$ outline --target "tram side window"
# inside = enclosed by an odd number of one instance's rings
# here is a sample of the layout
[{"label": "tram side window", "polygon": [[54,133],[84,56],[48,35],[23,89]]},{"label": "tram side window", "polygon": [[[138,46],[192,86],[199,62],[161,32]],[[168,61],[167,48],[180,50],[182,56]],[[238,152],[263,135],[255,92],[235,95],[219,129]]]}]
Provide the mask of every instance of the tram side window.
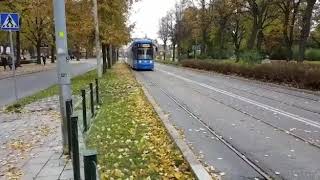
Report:
[{"label": "tram side window", "polygon": [[133,59],[137,59],[137,57],[136,54],[137,56],[136,49],[135,47],[132,47],[132,57]]}]

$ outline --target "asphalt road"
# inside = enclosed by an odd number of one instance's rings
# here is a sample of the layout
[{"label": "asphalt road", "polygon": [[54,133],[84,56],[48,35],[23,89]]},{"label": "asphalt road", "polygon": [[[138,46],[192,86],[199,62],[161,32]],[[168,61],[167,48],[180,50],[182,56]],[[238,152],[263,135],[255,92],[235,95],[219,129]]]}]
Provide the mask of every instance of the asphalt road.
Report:
[{"label": "asphalt road", "polygon": [[274,179],[320,180],[320,96],[286,88],[248,80],[243,80],[226,76],[174,67],[160,64],[156,64],[155,71],[135,72],[136,76],[149,91],[163,110],[169,114],[170,119],[177,128],[183,130],[186,140],[194,152],[202,159],[203,163],[215,168],[217,174],[221,174],[224,179],[266,179],[270,177]]},{"label": "asphalt road", "polygon": [[[18,76],[17,79],[17,85],[19,99],[33,94],[39,91],[47,88],[57,83],[57,73],[55,68],[51,70],[45,71],[26,75]],[[15,101],[14,92],[14,87],[13,78],[8,78],[0,80],[0,107],[14,102]],[[94,68],[96,64],[94,58],[89,60],[83,60],[79,62],[75,63],[71,63],[71,75],[74,76],[82,74]]]}]

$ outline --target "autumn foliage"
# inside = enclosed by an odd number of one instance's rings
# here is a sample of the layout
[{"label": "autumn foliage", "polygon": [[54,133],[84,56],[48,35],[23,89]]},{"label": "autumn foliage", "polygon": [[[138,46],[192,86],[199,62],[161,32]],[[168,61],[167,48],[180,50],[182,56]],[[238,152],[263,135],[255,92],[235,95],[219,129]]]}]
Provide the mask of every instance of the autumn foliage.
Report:
[{"label": "autumn foliage", "polygon": [[156,114],[153,108],[146,98],[140,86],[136,81],[128,68],[125,64],[116,64],[113,69],[106,74],[100,84],[103,96],[103,103],[101,110],[94,123],[90,131],[88,142],[89,146],[97,149],[99,154],[98,159],[101,175],[101,179],[194,179],[189,166],[184,159],[181,153],[176,147],[174,143],[168,135],[165,128]]}]

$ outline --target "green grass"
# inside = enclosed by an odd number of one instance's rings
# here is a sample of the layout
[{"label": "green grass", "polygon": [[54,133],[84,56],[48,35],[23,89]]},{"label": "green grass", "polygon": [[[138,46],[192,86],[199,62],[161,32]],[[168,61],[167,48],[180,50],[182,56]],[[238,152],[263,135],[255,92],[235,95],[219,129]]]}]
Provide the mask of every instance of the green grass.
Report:
[{"label": "green grass", "polygon": [[[13,104],[6,107],[6,110],[10,112],[12,111],[19,112],[21,108],[22,108],[26,105],[32,103],[41,99],[53,96],[58,94],[59,93],[59,89],[58,85],[54,85],[44,90],[38,92],[30,96],[25,97],[19,100]],[[72,87],[73,95],[77,95],[80,94],[80,90],[87,87],[90,82],[94,82],[94,81],[96,77],[96,71],[94,70],[78,76],[72,78]]]},{"label": "green grass", "polygon": [[161,122],[150,104],[146,98],[140,86],[136,81],[126,65],[122,64],[116,64],[113,69],[106,74],[100,82],[102,101],[103,102],[99,113],[90,129],[87,144],[89,148],[97,149],[98,153],[98,160],[101,174],[101,179],[194,179],[188,165],[184,160],[182,155],[168,135]]},{"label": "green grass", "polygon": [[310,64],[316,65],[320,65],[320,61],[305,61],[305,63]]}]

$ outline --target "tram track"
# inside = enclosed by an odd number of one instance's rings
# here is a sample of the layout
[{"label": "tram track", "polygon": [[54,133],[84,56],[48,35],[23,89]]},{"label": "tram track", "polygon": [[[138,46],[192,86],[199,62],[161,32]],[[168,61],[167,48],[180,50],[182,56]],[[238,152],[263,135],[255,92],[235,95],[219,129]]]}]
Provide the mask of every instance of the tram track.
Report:
[{"label": "tram track", "polygon": [[[207,95],[194,88],[190,86],[189,87],[189,88],[201,95],[204,96],[205,96],[214,101],[219,103],[232,109],[248,116],[266,125],[271,127],[276,130],[280,131],[289,135],[293,137],[311,145],[319,149],[320,149],[320,144],[313,142],[302,136],[296,134],[287,129],[274,125],[274,124],[257,117],[251,114],[233,106],[223,102],[223,101],[217,99]],[[225,88],[235,89],[233,90],[244,92],[259,97],[268,99],[272,101],[277,101],[275,102],[281,103],[300,109],[313,113],[320,114],[320,112],[316,112],[305,108],[284,102],[279,100],[254,93],[250,92],[237,88],[233,87],[229,85],[225,85],[224,84]],[[209,79],[209,83],[215,84],[217,83],[210,80]],[[314,125],[317,127],[318,127],[318,123]],[[302,98],[304,97],[299,97]]]},{"label": "tram track", "polygon": [[[151,81],[149,78],[142,74],[143,77],[147,80],[150,85],[155,86],[165,95],[173,102],[192,118],[196,120],[209,131],[212,135],[229,149],[236,155],[244,162],[249,165],[252,169],[262,176],[265,180],[272,180],[273,178],[268,174],[272,172],[272,171],[268,169],[264,168],[253,160],[246,156],[247,155],[232,144],[221,135],[218,133],[213,129],[205,122],[188,108],[184,105],[176,98],[168,92],[162,88],[156,83]],[[257,180],[258,178],[254,179]]]},{"label": "tram track", "polygon": [[[310,115],[312,112],[301,109],[297,110],[293,106],[289,107],[288,104],[299,102],[304,102],[305,99],[271,93],[253,87],[250,93],[250,87],[245,87],[247,83],[241,84],[234,84],[227,79],[223,82],[210,76],[191,76],[192,72],[188,73],[160,66],[153,72],[147,72],[137,73],[137,77],[148,87],[163,109],[171,114],[174,122],[186,131],[187,140],[191,142],[196,151],[203,155],[205,164],[216,165],[217,169],[227,173],[225,178],[237,179],[241,177],[245,179],[266,178],[248,163],[251,162],[270,178],[279,179],[296,179],[299,175],[299,179],[316,179],[319,169],[316,153],[320,151],[320,146],[317,134],[319,126],[317,120],[317,114]],[[304,107],[313,109],[313,103]],[[209,149],[204,149],[207,140]],[[245,161],[243,157],[247,158],[250,162]],[[233,148],[240,153],[235,153]],[[245,172],[250,172],[247,177]]]},{"label": "tram track", "polygon": [[[319,114],[320,116],[320,112],[318,111],[311,110],[302,106],[297,105],[293,104],[283,101],[275,99],[274,98],[263,95],[262,95],[238,88],[232,87],[234,86],[226,85],[224,84],[225,87],[228,88],[238,91],[239,91],[250,94],[255,96],[260,97],[273,101],[287,105],[293,107],[307,111],[312,113]],[[300,98],[306,100],[310,100],[314,102],[319,102],[319,101],[312,99],[299,96],[292,95],[288,93],[284,93],[277,91],[273,91],[279,93],[279,94],[283,94]],[[217,82],[209,81],[210,83],[215,84]],[[261,89],[270,90],[270,89],[261,87]]]}]

